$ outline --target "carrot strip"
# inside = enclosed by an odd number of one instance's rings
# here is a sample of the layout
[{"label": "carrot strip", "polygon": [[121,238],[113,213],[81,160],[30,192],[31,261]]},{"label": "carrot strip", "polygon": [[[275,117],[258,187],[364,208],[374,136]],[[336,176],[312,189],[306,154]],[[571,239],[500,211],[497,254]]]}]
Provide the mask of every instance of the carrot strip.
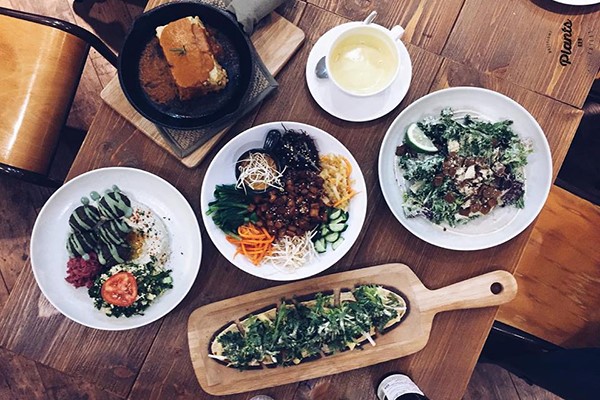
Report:
[{"label": "carrot strip", "polygon": [[335,203],[333,204],[335,205],[332,206],[337,207],[341,204],[350,199],[355,195],[358,193],[353,190],[351,190],[350,193],[343,197]]},{"label": "carrot strip", "polygon": [[347,177],[351,177],[350,176],[352,172],[352,166],[350,162],[346,157],[342,157],[347,167]]},{"label": "carrot strip", "polygon": [[231,243],[237,246],[236,254],[241,253],[251,261],[254,265],[258,265],[266,255],[270,254],[272,250],[272,244],[275,238],[269,234],[267,230],[263,227],[260,228],[251,223],[238,227],[238,233],[239,239],[227,236],[227,240]]}]

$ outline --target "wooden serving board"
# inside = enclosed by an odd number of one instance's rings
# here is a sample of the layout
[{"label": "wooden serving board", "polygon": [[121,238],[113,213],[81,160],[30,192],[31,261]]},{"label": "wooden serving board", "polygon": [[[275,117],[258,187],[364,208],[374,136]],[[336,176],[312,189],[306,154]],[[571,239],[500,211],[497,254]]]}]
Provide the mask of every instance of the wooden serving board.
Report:
[{"label": "wooden serving board", "polygon": [[[498,270],[435,290],[427,289],[407,265],[395,263],[355,270],[275,287],[221,301],[198,308],[190,315],[188,323],[188,339],[192,364],[201,387],[208,393],[214,395],[225,395],[261,389],[338,373],[379,363],[418,352],[427,344],[433,319],[438,312],[461,309],[497,306],[513,299],[517,291],[516,281],[510,273]],[[287,367],[266,368],[241,371],[224,365],[208,357],[211,341],[216,333],[233,321],[237,321],[254,312],[278,305],[282,298],[290,299],[294,296],[303,296],[320,292],[334,291],[336,297],[341,289],[349,289],[361,284],[379,284],[402,294],[408,303],[408,312],[401,323],[383,335],[375,337],[376,346],[365,344],[362,351],[347,351]]]},{"label": "wooden serving board", "polygon": [[[275,76],[289,60],[304,41],[305,35],[302,30],[278,14],[273,12],[263,24],[251,35],[251,40],[267,69]],[[174,152],[153,123],[138,113],[129,102],[122,91],[116,75],[101,92],[101,97],[107,104],[155,142],[161,147],[180,160],[183,164],[189,168],[197,166],[214,146],[229,129],[229,127],[220,132],[188,156],[181,158]],[[169,1],[155,1],[155,6]]]}]

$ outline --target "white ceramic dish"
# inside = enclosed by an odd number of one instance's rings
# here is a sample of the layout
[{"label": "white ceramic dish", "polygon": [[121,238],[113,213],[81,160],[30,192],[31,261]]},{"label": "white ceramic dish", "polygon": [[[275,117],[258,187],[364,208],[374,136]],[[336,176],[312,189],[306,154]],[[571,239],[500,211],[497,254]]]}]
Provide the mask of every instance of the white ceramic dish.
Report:
[{"label": "white ceramic dish", "polygon": [[359,26],[364,22],[351,22],[334,27],[319,38],[313,47],[308,57],[305,74],[308,87],[313,98],[326,112],[340,119],[353,122],[364,122],[379,118],[387,114],[400,104],[407,92],[410,85],[412,74],[412,64],[407,49],[400,40],[396,41],[398,47],[400,64],[397,77],[387,89],[373,96],[359,97],[344,92],[340,89],[329,79],[318,79],[315,73],[315,67],[320,58],[326,55],[333,42],[340,32],[344,30],[349,26]]},{"label": "white ceramic dish", "polygon": [[[115,167],[94,170],[83,174],[69,181],[52,195],[40,212],[34,226],[31,241],[31,263],[35,278],[42,292],[53,306],[70,319],[88,327],[104,330],[124,330],[143,326],[164,316],[180,303],[192,286],[199,270],[202,251],[201,239],[198,221],[190,205],[176,188],[161,178],[148,172],[131,168]],[[87,295],[87,288],[76,288],[65,281],[68,254],[65,246],[70,229],[68,220],[73,210],[80,205],[81,197],[90,195],[93,190],[102,193],[116,184],[128,197],[146,205],[162,218],[170,234],[172,254],[164,268],[172,269],[173,288],[168,290],[153,302],[143,315],[136,315],[129,318],[121,317],[109,317],[94,307],[93,300]]]},{"label": "white ceramic dish", "polygon": [[[534,220],[543,207],[550,189],[552,178],[552,162],[549,146],[542,130],[536,120],[518,103],[506,96],[487,89],[471,87],[455,87],[434,92],[419,99],[402,111],[394,121],[388,130],[381,146],[378,166],[380,183],[384,197],[394,215],[404,227],[421,239],[439,247],[457,250],[477,250],[492,247],[507,241],[519,234]],[[402,144],[407,126],[428,116],[438,117],[441,110],[449,106],[457,113],[465,112],[491,121],[496,121],[508,119],[514,121],[512,128],[524,140],[530,141],[533,146],[533,153],[529,155],[525,173],[525,207],[519,210],[514,207],[498,208],[487,215],[459,226],[436,225],[423,217],[407,218],[402,208],[403,196],[406,188],[402,173],[397,165],[395,150],[398,145]]]},{"label": "white ceramic dish", "polygon": [[553,0],[553,1],[564,4],[569,5],[581,6],[598,4],[600,1],[596,0]]},{"label": "white ceramic dish", "polygon": [[[272,122],[250,128],[241,133],[224,146],[212,161],[205,176],[201,192],[201,210],[204,224],[209,235],[214,244],[224,257],[237,267],[250,274],[261,278],[279,281],[287,281],[305,278],[324,271],[342,258],[349,250],[358,237],[363,225],[366,213],[367,199],[365,182],[360,167],[350,152],[335,138],[322,130],[312,126],[295,122]],[[225,235],[214,223],[211,217],[206,214],[209,202],[214,200],[214,189],[217,184],[234,184],[236,180],[234,172],[236,160],[246,151],[250,149],[263,147],[265,136],[270,129],[282,129],[282,124],[288,129],[304,130],[313,138],[320,154],[334,153],[342,155],[348,159],[352,166],[352,173],[351,177],[354,181],[353,187],[358,193],[352,198],[348,209],[349,217],[347,230],[343,233],[344,241],[335,251],[330,248],[302,267],[292,272],[282,270],[266,262],[258,266],[253,265],[249,260],[242,255],[235,256],[236,246],[228,242]]]}]

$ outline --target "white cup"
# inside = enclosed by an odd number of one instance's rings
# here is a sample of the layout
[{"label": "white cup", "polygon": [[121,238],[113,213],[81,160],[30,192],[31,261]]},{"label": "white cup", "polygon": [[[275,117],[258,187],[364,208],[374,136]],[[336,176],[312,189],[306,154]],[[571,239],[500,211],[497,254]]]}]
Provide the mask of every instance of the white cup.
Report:
[{"label": "white cup", "polygon": [[362,24],[348,26],[339,33],[330,46],[326,56],[326,67],[329,78],[340,90],[351,95],[363,97],[375,95],[385,90],[393,83],[397,76],[400,68],[400,53],[397,43],[404,33],[404,29],[400,26],[394,26],[391,30],[371,22],[377,13],[373,11]]}]

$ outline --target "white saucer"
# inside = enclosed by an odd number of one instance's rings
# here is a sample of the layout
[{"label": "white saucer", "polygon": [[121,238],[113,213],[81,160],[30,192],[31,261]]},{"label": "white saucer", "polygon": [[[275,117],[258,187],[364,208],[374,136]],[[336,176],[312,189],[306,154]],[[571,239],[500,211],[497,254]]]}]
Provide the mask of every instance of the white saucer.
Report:
[{"label": "white saucer", "polygon": [[328,79],[318,79],[315,74],[315,67],[320,58],[326,55],[328,49],[340,30],[344,29],[346,25],[359,25],[363,22],[351,22],[333,28],[327,32],[315,43],[308,57],[306,68],[306,78],[309,90],[315,101],[328,113],[340,119],[353,122],[364,122],[379,118],[389,113],[400,103],[406,94],[411,83],[412,71],[412,64],[407,50],[403,43],[397,41],[400,57],[400,69],[397,77],[390,87],[377,95],[366,97],[353,96],[342,91]]}]

